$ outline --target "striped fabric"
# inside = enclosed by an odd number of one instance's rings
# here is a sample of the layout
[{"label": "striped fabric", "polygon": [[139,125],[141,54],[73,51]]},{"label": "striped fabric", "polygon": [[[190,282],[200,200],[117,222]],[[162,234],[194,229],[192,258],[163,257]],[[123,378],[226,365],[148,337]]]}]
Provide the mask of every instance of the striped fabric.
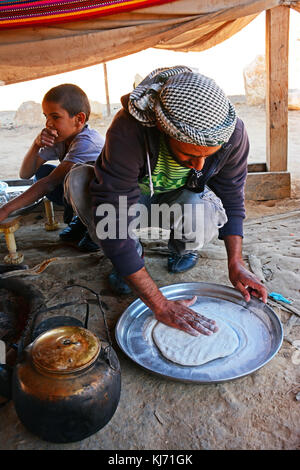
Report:
[{"label": "striped fabric", "polygon": [[107,1],[103,0],[0,0],[0,29],[22,27],[26,26],[51,24],[56,23],[69,22],[79,20],[86,20],[92,18],[106,16],[161,4],[173,2],[177,0],[111,0]]},{"label": "striped fabric", "polygon": [[[182,166],[173,159],[167,146],[163,135],[160,136],[160,146],[158,160],[156,165],[152,174],[152,179],[154,194],[171,191],[184,186],[191,170],[188,168]],[[142,194],[150,195],[150,185],[149,176],[145,176],[139,184]]]}]

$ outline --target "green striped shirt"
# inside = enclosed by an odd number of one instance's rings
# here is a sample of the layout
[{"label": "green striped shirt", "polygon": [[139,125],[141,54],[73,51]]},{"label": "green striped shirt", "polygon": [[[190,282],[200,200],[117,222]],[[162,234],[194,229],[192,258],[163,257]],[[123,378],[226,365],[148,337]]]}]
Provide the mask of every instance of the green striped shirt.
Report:
[{"label": "green striped shirt", "polygon": [[[152,178],[154,194],[171,191],[181,187],[185,185],[190,169],[182,166],[174,160],[167,146],[163,134],[160,137],[160,143],[158,160],[152,174]],[[139,184],[142,194],[150,194],[150,185],[149,176],[147,174]]]}]

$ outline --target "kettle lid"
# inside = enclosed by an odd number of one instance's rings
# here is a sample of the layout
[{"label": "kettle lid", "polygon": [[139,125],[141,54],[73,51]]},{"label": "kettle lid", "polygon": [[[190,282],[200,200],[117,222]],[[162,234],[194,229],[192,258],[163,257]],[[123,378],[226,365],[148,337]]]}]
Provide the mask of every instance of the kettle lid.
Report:
[{"label": "kettle lid", "polygon": [[97,358],[101,348],[101,344],[97,336],[88,330],[82,327],[72,326],[62,326],[47,331],[36,338],[32,346],[32,360],[37,367],[47,372],[58,373],[69,373],[81,370],[92,364]]}]

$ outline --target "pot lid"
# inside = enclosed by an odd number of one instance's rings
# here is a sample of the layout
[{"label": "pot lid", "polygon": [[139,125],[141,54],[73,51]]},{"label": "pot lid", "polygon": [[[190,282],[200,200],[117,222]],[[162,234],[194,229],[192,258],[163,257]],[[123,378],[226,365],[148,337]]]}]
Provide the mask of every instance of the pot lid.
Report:
[{"label": "pot lid", "polygon": [[40,335],[34,342],[32,348],[32,358],[35,365],[40,368],[48,372],[59,373],[63,373],[74,372],[85,368],[91,364],[97,359],[101,346],[99,339],[91,332],[85,328],[73,326],[64,326],[52,329]]}]

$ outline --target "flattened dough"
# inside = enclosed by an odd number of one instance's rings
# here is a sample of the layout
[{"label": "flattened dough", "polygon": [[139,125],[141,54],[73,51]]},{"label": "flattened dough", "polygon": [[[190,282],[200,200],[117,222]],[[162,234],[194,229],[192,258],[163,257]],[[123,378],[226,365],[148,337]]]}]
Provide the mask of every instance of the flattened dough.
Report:
[{"label": "flattened dough", "polygon": [[214,319],[219,327],[218,331],[209,336],[201,335],[196,337],[177,329],[168,326],[158,321],[153,328],[152,335],[154,342],[164,357],[173,362],[185,366],[198,366],[218,358],[225,357],[233,353],[238,346],[239,342],[238,336],[233,329],[220,319],[209,314],[209,318]]}]

